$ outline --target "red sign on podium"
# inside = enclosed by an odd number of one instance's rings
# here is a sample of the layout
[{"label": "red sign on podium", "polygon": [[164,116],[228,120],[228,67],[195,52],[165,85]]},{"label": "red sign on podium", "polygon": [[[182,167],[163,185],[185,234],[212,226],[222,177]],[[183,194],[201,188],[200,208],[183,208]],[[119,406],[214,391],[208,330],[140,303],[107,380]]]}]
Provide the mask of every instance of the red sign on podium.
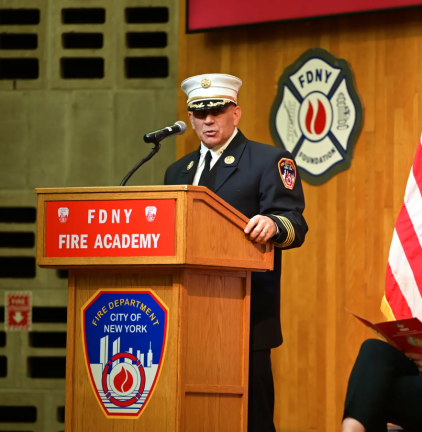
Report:
[{"label": "red sign on podium", "polygon": [[98,201],[52,201],[46,203],[46,257],[106,257],[129,256],[133,257],[142,256],[174,256],[175,218],[175,199],[163,199],[161,200],[120,200]]}]

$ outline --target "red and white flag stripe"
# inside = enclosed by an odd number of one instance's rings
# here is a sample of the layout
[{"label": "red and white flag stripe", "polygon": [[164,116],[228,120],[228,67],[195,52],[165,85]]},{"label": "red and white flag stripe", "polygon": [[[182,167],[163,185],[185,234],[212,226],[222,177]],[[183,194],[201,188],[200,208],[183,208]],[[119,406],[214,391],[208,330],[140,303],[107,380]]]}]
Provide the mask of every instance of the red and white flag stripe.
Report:
[{"label": "red and white flag stripe", "polygon": [[381,308],[388,319],[399,319],[417,317],[422,320],[422,191],[422,137],[421,137],[407,184],[403,205],[397,219],[390,250],[386,278],[385,294]]}]

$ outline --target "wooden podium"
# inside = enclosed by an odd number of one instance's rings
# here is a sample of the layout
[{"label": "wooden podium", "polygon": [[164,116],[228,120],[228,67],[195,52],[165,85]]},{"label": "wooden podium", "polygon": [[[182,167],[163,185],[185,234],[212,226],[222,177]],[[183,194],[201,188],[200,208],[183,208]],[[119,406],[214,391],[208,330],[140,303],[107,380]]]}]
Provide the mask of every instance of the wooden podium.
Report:
[{"label": "wooden podium", "polygon": [[[273,245],[262,246],[251,243],[242,232],[249,219],[206,188],[190,186],[35,189],[38,196],[37,263],[40,267],[69,269],[66,389],[66,432],[135,432],[201,432],[247,432],[250,289],[250,272],[271,270],[273,266]],[[95,394],[84,352],[82,309],[98,290],[132,290],[141,288],[152,290],[168,307],[168,330],[165,354],[153,393],[139,417],[134,419],[108,418]],[[107,217],[102,207],[129,206],[143,209],[131,212],[135,226],[153,227],[155,223],[170,230],[170,234],[162,235],[156,250],[147,241],[147,234],[142,239],[144,249],[137,247],[138,233],[130,246],[138,249],[111,247],[105,236],[101,256],[94,256],[87,227],[93,230],[112,229],[117,219],[117,209],[102,225],[93,223]],[[125,210],[120,217],[120,223],[130,222],[123,217],[130,212]],[[161,206],[174,206],[174,211],[161,211]],[[74,230],[68,236],[60,234],[61,229]],[[168,255],[156,256],[161,250]],[[147,226],[146,217],[150,217],[151,224]],[[165,252],[170,244],[172,252]],[[151,201],[159,204],[150,206]]]}]

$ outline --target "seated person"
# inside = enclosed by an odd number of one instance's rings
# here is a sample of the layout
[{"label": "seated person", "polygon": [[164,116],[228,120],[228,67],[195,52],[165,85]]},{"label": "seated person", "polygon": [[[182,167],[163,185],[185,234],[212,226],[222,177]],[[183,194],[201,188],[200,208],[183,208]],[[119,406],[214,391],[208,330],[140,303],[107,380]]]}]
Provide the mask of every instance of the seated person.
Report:
[{"label": "seated person", "polygon": [[412,354],[406,355],[391,345],[381,340],[369,339],[363,343],[349,379],[343,419],[343,432],[387,432],[387,423],[393,423],[402,427],[405,432],[422,432],[422,374],[422,355]]}]

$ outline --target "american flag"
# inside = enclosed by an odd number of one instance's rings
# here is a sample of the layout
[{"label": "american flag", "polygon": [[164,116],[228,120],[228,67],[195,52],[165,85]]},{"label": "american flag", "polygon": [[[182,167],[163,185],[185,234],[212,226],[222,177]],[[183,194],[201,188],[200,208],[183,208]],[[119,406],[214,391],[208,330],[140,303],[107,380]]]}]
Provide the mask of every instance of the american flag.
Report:
[{"label": "american flag", "polygon": [[422,321],[422,137],[421,137],[407,184],[404,201],[395,225],[392,242],[390,249],[386,278],[385,295],[382,301],[381,310],[388,320],[396,320],[413,317],[417,317]]}]

